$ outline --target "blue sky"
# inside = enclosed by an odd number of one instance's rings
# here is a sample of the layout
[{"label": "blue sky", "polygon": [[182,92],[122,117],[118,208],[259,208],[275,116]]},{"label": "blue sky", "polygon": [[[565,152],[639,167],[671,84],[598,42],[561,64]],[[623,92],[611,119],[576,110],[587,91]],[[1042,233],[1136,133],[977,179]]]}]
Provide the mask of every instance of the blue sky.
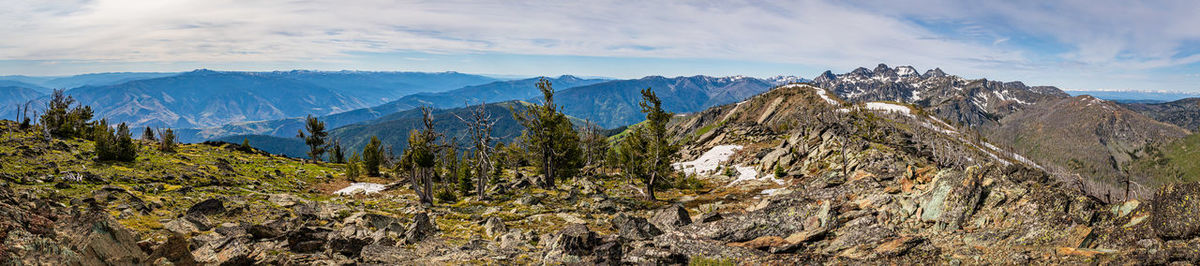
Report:
[{"label": "blue sky", "polygon": [[440,71],[512,75],[573,75],[633,78],[650,75],[743,75],[754,76],[795,75],[810,78],[827,69],[839,73],[882,63],[913,66],[923,70],[937,67],[965,77],[1024,81],[1028,84],[1052,85],[1071,90],[1156,90],[1200,93],[1200,4],[1196,1],[868,1],[864,0],[738,1],[503,1],[493,3],[475,1],[292,1],[172,0],[150,1],[105,0],[0,1],[0,35],[0,75],[62,75],[94,72],[183,71],[199,68],[252,71],[289,69]]}]

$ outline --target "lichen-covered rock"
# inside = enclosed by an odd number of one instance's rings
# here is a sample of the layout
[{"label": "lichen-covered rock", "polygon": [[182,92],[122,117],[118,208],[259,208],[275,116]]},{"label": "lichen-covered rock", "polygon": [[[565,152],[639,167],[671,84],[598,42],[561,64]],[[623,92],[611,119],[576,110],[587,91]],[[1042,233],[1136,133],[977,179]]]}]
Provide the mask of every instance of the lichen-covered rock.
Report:
[{"label": "lichen-covered rock", "polygon": [[493,216],[487,219],[484,225],[485,232],[489,237],[493,238],[497,238],[508,231],[508,227],[504,224],[503,220],[498,217]]},{"label": "lichen-covered rock", "polygon": [[1155,195],[1151,209],[1150,223],[1159,237],[1166,239],[1182,239],[1200,236],[1200,182],[1179,184],[1169,184],[1159,189]]}]

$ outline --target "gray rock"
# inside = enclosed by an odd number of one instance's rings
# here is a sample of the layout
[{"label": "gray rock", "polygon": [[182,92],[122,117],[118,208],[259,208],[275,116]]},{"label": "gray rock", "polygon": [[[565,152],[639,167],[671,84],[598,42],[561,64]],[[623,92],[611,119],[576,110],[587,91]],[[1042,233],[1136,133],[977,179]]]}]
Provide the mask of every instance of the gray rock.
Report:
[{"label": "gray rock", "polygon": [[576,263],[581,262],[580,257],[593,255],[593,248],[599,245],[600,241],[592,231],[584,224],[573,224],[567,226],[557,233],[553,237],[546,249],[545,261],[550,262],[562,262],[567,263],[574,262]]},{"label": "gray rock", "polygon": [[659,228],[663,230],[673,230],[692,223],[688,211],[680,205],[675,205],[670,207],[657,211],[655,215],[651,218],[651,222]]},{"label": "gray rock", "polygon": [[209,215],[218,214],[224,212],[225,210],[224,202],[220,199],[212,198],[213,199],[208,199],[195,204],[188,209],[187,212],[189,214],[198,214]]},{"label": "gray rock", "polygon": [[707,213],[698,217],[697,221],[700,223],[706,223],[718,221],[723,219],[724,218],[719,212],[713,211],[714,212]]},{"label": "gray rock", "polygon": [[492,238],[496,238],[508,231],[507,227],[499,217],[493,216],[488,218],[484,226],[487,235]]},{"label": "gray rock", "polygon": [[349,257],[358,256],[361,252],[362,248],[375,242],[376,238],[375,233],[366,228],[355,226],[344,226],[329,235],[329,247],[332,251],[340,253]]},{"label": "gray rock", "polygon": [[328,236],[332,231],[330,228],[306,226],[298,229],[287,234],[288,247],[291,251],[299,253],[312,253],[321,250],[328,238]]},{"label": "gray rock", "polygon": [[407,243],[417,243],[436,233],[438,230],[431,220],[427,213],[419,213],[414,216],[412,223],[409,225],[404,234],[404,241]]},{"label": "gray rock", "polygon": [[642,217],[630,216],[623,213],[618,215],[611,220],[611,224],[621,237],[633,240],[642,240],[649,239],[655,236],[661,235],[662,231]]}]

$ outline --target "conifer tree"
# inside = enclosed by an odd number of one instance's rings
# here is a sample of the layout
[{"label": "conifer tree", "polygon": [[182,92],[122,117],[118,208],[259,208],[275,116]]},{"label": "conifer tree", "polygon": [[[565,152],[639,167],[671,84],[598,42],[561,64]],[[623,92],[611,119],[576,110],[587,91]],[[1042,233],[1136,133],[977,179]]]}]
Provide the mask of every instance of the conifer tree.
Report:
[{"label": "conifer tree", "polygon": [[661,101],[651,89],[647,88],[641,91],[643,98],[639,103],[642,112],[646,114],[646,122],[623,140],[620,159],[623,163],[624,170],[628,176],[640,178],[646,186],[645,195],[648,200],[655,200],[654,190],[659,186],[658,182],[674,173],[671,163],[678,158],[679,146],[671,142],[666,130],[666,125],[673,114],[662,110]]},{"label": "conifer tree", "polygon": [[65,95],[63,90],[54,90],[48,103],[47,108],[41,118],[41,123],[52,136],[61,138],[82,137],[90,137],[88,131],[91,127],[92,123],[88,122],[92,119],[93,112],[90,106],[84,106],[76,105],[72,107],[75,101],[72,97]]},{"label": "conifer tree", "polygon": [[437,140],[439,135],[434,128],[434,122],[431,113],[432,109],[425,107],[418,109],[422,112],[424,128],[420,130],[414,129],[410,131],[408,139],[408,146],[396,168],[398,172],[406,170],[409,174],[411,188],[417,195],[422,204],[433,204],[434,194],[434,178],[437,161],[436,156],[438,147],[434,144]]},{"label": "conifer tree", "polygon": [[244,137],[239,149],[240,150],[244,152],[250,152],[253,150],[252,146],[250,146],[248,139],[248,137]]},{"label": "conifer tree", "polygon": [[143,131],[141,138],[142,140],[151,141],[156,141],[155,135],[153,130],[148,126],[146,126]]},{"label": "conifer tree", "polygon": [[128,126],[124,123],[120,123],[117,128],[116,133],[114,137],[116,146],[116,160],[127,162],[131,162],[135,160],[137,155],[137,147],[133,140]]},{"label": "conifer tree", "polygon": [[372,136],[370,140],[363,150],[363,165],[367,176],[375,177],[380,176],[380,167],[383,158],[381,146],[381,143],[377,136]]},{"label": "conifer tree", "polygon": [[345,163],[346,161],[345,155],[342,147],[340,144],[340,140],[334,140],[332,147],[330,151],[331,152],[330,157],[330,161],[334,163]]},{"label": "conifer tree", "polygon": [[305,144],[309,147],[309,152],[307,153],[312,160],[317,161],[321,161],[323,156],[327,150],[326,138],[328,137],[328,132],[325,131],[325,126],[326,124],[310,114],[306,118],[305,130],[309,133],[306,135],[303,130],[298,130],[297,137],[304,140]]},{"label": "conifer tree", "polygon": [[540,184],[547,189],[554,189],[556,179],[568,177],[575,174],[581,166],[579,145],[579,138],[567,117],[559,111],[553,100],[554,91],[549,80],[542,78],[536,85],[543,95],[543,103],[529,106],[520,111],[512,110],[515,119],[519,121],[525,128],[520,140],[527,144],[528,151],[543,176]]},{"label": "conifer tree", "polygon": [[176,148],[175,135],[172,129],[168,128],[164,129],[160,129],[159,135],[158,146],[159,150],[163,152],[174,152]]},{"label": "conifer tree", "polygon": [[347,178],[353,180],[361,175],[360,164],[361,159],[359,153],[354,151],[346,163],[346,174]]}]

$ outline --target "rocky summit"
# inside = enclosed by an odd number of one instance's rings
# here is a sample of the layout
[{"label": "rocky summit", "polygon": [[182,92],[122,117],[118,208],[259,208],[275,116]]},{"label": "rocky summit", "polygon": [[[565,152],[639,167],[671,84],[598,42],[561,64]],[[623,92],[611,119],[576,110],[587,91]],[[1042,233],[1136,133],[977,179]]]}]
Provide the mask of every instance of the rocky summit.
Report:
[{"label": "rocky summit", "polygon": [[[138,158],[128,162],[94,161],[97,143],[87,139],[50,137],[41,129],[0,121],[0,209],[3,244],[0,260],[16,264],[153,265],[536,264],[666,265],[681,264],[1142,264],[1200,263],[1200,222],[1193,211],[1200,207],[1200,183],[1166,183],[1148,197],[1115,202],[1091,196],[1075,184],[1059,181],[1037,163],[992,144],[971,129],[955,127],[920,106],[894,102],[853,103],[824,88],[808,84],[788,84],[739,102],[672,118],[665,128],[681,147],[674,169],[682,174],[647,200],[642,182],[621,176],[613,165],[602,164],[549,186],[532,166],[520,166],[500,171],[485,185],[486,197],[441,193],[432,204],[422,202],[405,172],[386,169],[377,178],[346,175],[351,166],[276,156],[233,143],[184,144],[167,153],[148,140],[137,140]],[[924,77],[902,68],[897,77]]]}]

